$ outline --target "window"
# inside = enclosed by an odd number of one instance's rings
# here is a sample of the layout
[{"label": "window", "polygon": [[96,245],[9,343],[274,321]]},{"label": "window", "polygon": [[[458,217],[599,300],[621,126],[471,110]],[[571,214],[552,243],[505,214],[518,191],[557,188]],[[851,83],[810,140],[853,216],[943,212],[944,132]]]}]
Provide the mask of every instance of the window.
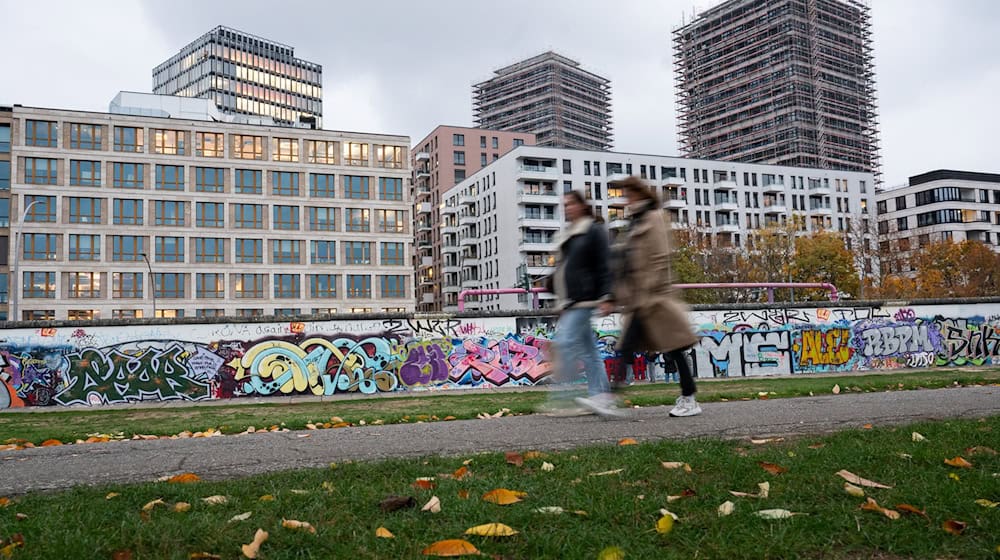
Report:
[{"label": "window", "polygon": [[499,144],[498,137],[494,137],[496,136],[492,137],[492,147],[493,149],[497,149],[499,148]]},{"label": "window", "polygon": [[11,165],[10,161],[0,161],[0,191],[9,191],[10,189]]},{"label": "window", "polygon": [[343,241],[342,243],[344,250],[344,264],[349,265],[371,265],[371,251],[372,243],[359,241]]},{"label": "window", "polygon": [[155,165],[155,188],[159,190],[167,190],[184,191],[184,166],[162,165]]},{"label": "window", "polygon": [[338,279],[337,275],[329,274],[309,274],[310,288],[310,297],[315,298],[337,298],[337,289]]},{"label": "window", "polygon": [[317,198],[336,198],[336,186],[335,175],[331,174],[310,174],[310,196]]},{"label": "window", "polygon": [[144,151],[144,144],[143,139],[144,129],[136,127],[122,127],[116,126],[114,129],[114,151],[121,152],[140,153]]},{"label": "window", "polygon": [[881,215],[881,214],[885,214],[887,211],[887,204],[885,200],[882,200],[877,202],[877,213]]},{"label": "window", "polygon": [[313,240],[311,243],[311,264],[336,264],[336,246],[335,241],[321,241]]},{"label": "window", "polygon": [[112,309],[112,319],[138,319],[143,318],[143,311],[140,309]]},{"label": "window", "polygon": [[571,160],[564,160],[566,159],[562,160],[562,172],[565,174],[571,174],[572,172],[572,164]]},{"label": "window", "polygon": [[384,210],[380,209],[376,211],[377,232],[402,233],[406,231],[405,223],[406,217],[406,212],[402,210]]},{"label": "window", "polygon": [[297,196],[300,194],[299,187],[299,173],[295,172],[272,172],[272,194],[284,196]]},{"label": "window", "polygon": [[299,206],[289,206],[275,205],[273,208],[273,217],[272,228],[283,230],[299,230]]},{"label": "window", "polygon": [[58,160],[46,158],[24,158],[24,182],[28,184],[46,184],[53,185],[57,184],[58,166]]},{"label": "window", "polygon": [[371,277],[367,275],[347,275],[346,280],[347,284],[346,288],[347,292],[347,297],[352,299],[361,298],[371,298]]},{"label": "window", "polygon": [[69,261],[100,261],[100,235],[91,235],[69,234]]},{"label": "window", "polygon": [[143,279],[143,273],[139,272],[114,272],[112,275],[112,297],[116,299],[133,298],[143,298],[143,290],[144,286]]},{"label": "window", "polygon": [[336,231],[336,217],[338,209],[334,208],[318,207],[308,207],[309,219],[309,231]]},{"label": "window", "polygon": [[403,194],[402,179],[398,178],[379,178],[379,199],[382,200],[403,201]]},{"label": "window", "polygon": [[464,134],[453,134],[453,146],[464,146],[465,144]]},{"label": "window", "polygon": [[236,299],[249,298],[264,298],[264,274],[250,274],[244,273],[242,274],[233,274],[234,282],[234,295]]},{"label": "window", "polygon": [[370,199],[369,177],[355,176],[344,176],[344,196],[349,199]]},{"label": "window", "polygon": [[860,188],[860,193],[863,194],[867,193],[866,182],[867,181],[861,181],[859,182]]},{"label": "window", "polygon": [[224,192],[224,179],[225,169],[219,168],[195,167],[196,192],[209,192],[220,193]]},{"label": "window", "polygon": [[184,318],[184,309],[159,309],[155,311],[154,317],[159,318]]},{"label": "window", "polygon": [[252,204],[233,204],[234,222],[234,227],[241,229],[263,229],[264,205]]},{"label": "window", "polygon": [[480,147],[485,149],[487,147],[486,136],[480,136]]},{"label": "window", "polygon": [[142,236],[122,235],[114,235],[112,238],[112,260],[116,262],[141,262],[143,259],[142,255],[146,252],[145,245],[146,237]]},{"label": "window", "polygon": [[56,147],[58,135],[56,122],[33,120],[26,120],[25,125],[25,144],[28,146],[51,147]]},{"label": "window", "polygon": [[311,308],[311,314],[315,316],[316,315],[333,315],[337,313],[337,308]]},{"label": "window", "polygon": [[513,147],[515,148],[524,145],[524,141],[525,140],[516,138],[514,139],[513,140]]},{"label": "window", "polygon": [[144,220],[143,205],[143,200],[137,199],[119,199],[115,198],[113,204],[113,222],[117,225],[142,225]]},{"label": "window", "polygon": [[55,272],[23,272],[23,281],[22,292],[24,298],[35,298],[54,299],[56,294],[55,276]]},{"label": "window", "polygon": [[336,164],[336,159],[337,147],[336,142],[330,141],[324,141],[306,140],[307,162],[311,163],[328,164]]},{"label": "window", "polygon": [[69,287],[68,298],[98,298],[101,294],[100,272],[71,272],[67,274],[69,282]]},{"label": "window", "polygon": [[463,169],[454,169],[454,181],[456,184],[466,179],[466,171]]},{"label": "window", "polygon": [[903,231],[908,230],[908,217],[901,217],[896,219],[897,225],[897,231]]},{"label": "window", "polygon": [[406,276],[402,275],[388,275],[384,276],[381,276],[381,297],[386,298],[405,298],[406,286]]},{"label": "window", "polygon": [[199,299],[218,298],[225,298],[224,277],[226,276],[222,273],[198,273],[195,278],[196,280],[196,293],[195,297]]},{"label": "window", "polygon": [[274,274],[274,298],[299,298],[301,293],[300,290],[300,276],[297,274]]},{"label": "window", "polygon": [[71,160],[70,165],[70,185],[87,186],[101,186],[101,161],[91,161]]},{"label": "window", "polygon": [[403,158],[403,147],[399,146],[378,145],[376,148],[376,166],[384,168],[401,169]]},{"label": "window", "polygon": [[272,242],[272,264],[301,264],[301,240],[296,240],[274,239]]},{"label": "window", "polygon": [[204,318],[221,317],[225,316],[225,309],[196,309],[196,317]]},{"label": "window", "polygon": [[233,158],[240,159],[263,160],[263,137],[259,136],[233,134],[231,139]]},{"label": "window", "polygon": [[[29,210],[25,218],[25,222],[56,222],[56,213],[55,196],[50,196],[26,195],[24,200],[25,208]],[[36,202],[39,204],[31,205]]]},{"label": "window", "polygon": [[22,243],[23,247],[22,258],[26,260],[56,260],[58,257],[58,249],[57,244],[59,236],[55,234],[31,233],[25,233],[22,237]]},{"label": "window", "polygon": [[485,167],[486,166],[488,162],[486,153],[481,153],[480,161],[480,165],[481,167]]},{"label": "window", "polygon": [[194,238],[195,263],[226,263],[225,250],[228,239],[220,238]]},{"label": "window", "polygon": [[69,223],[98,224],[102,223],[101,216],[101,207],[103,199],[92,198],[69,197]]},{"label": "window", "polygon": [[255,239],[237,238],[235,241],[235,263],[263,263],[263,239]]},{"label": "window", "polygon": [[0,125],[0,153],[10,153],[11,125],[5,123]]},{"label": "window", "polygon": [[905,196],[899,196],[895,197],[895,210],[897,211],[901,210],[906,209],[906,200]]},{"label": "window", "polygon": [[153,129],[153,153],[169,155],[184,155],[184,141],[185,131],[171,130]]},{"label": "window", "polygon": [[345,212],[346,231],[351,232],[370,232],[370,209],[347,208]]},{"label": "window", "polygon": [[283,162],[299,162],[299,142],[297,139],[283,138],[272,138],[273,148],[273,160]]},{"label": "window", "polygon": [[584,175],[591,175],[590,161],[585,161],[583,162],[584,170]]},{"label": "window", "polygon": [[184,237],[169,237],[157,236],[155,239],[155,256],[156,262],[184,262],[185,258],[184,241]]},{"label": "window", "polygon": [[102,149],[102,126],[93,124],[82,124],[72,123],[70,126],[70,147],[73,149],[94,150],[98,150]]},{"label": "window", "polygon": [[236,310],[238,317],[258,317],[263,316],[263,309],[259,308],[241,308]]},{"label": "window", "polygon": [[171,201],[155,200],[154,205],[155,219],[154,224],[158,226],[185,226],[185,202],[181,201]]},{"label": "window", "polygon": [[235,169],[235,192],[239,194],[262,194],[262,171],[257,170]]},{"label": "window", "polygon": [[224,157],[224,134],[213,132],[195,132],[195,156],[219,158]]},{"label": "window", "polygon": [[369,145],[365,143],[349,142],[343,143],[343,163],[348,166],[367,166],[369,157],[368,151]]},{"label": "window", "polygon": [[182,273],[154,273],[154,293],[157,298],[163,298],[176,299],[185,298],[186,274]]},{"label": "window", "polygon": [[465,151],[454,151],[453,153],[454,165],[465,165]]},{"label": "window", "polygon": [[285,317],[292,317],[296,316],[301,315],[301,308],[275,308],[273,314],[274,316]]},{"label": "window", "polygon": [[55,319],[55,310],[26,310],[22,312],[22,320],[29,321],[43,321],[48,320],[50,321]]},{"label": "window", "polygon": [[224,227],[224,203],[196,202],[196,227],[203,227],[220,228]]},{"label": "window", "polygon": [[141,189],[144,185],[144,171],[142,163],[113,163],[113,186],[117,188],[132,188]]},{"label": "window", "polygon": [[392,242],[383,242],[381,245],[381,260],[380,264],[386,266],[403,266],[405,261],[404,243]]}]

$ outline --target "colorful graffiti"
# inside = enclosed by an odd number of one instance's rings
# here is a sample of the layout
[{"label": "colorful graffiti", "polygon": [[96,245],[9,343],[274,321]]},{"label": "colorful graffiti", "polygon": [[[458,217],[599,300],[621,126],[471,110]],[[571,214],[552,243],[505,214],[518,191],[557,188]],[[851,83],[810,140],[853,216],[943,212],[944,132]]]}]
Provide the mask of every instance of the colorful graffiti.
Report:
[{"label": "colorful graffiti", "polygon": [[[254,396],[362,394],[488,386],[495,387],[537,385],[553,373],[548,350],[558,320],[554,317],[500,317],[461,319],[446,317],[438,319],[202,324],[118,327],[85,327],[5,330],[0,341],[0,409],[27,406],[74,405],[107,405],[145,401],[222,399]],[[974,315],[961,306],[789,308],[738,310],[698,310],[690,316],[701,342],[691,350],[698,377],[727,377],[1000,364],[1000,304],[977,304]],[[617,351],[618,317],[595,319],[595,337],[608,374],[616,372],[621,358]]]}]

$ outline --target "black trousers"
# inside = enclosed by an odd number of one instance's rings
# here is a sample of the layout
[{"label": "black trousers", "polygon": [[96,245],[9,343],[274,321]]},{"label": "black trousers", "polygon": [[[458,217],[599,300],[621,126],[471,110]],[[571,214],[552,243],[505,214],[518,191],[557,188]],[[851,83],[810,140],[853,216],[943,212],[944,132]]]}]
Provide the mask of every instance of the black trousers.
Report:
[{"label": "black trousers", "polygon": [[[634,363],[636,353],[640,351],[639,345],[645,338],[646,328],[638,318],[633,316],[628,328],[623,334],[618,343],[618,350],[623,359],[619,362],[618,380],[626,379],[626,367]],[[695,394],[697,389],[695,384],[693,362],[688,348],[674,350],[666,353],[667,358],[674,362],[678,371],[682,394],[684,396],[690,396]]]}]

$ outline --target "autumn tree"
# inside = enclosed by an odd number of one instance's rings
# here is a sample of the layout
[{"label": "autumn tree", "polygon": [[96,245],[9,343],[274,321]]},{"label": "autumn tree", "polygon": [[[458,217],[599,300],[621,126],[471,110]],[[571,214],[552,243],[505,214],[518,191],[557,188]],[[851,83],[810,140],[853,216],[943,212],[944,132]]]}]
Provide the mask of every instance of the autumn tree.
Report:
[{"label": "autumn tree", "polygon": [[948,241],[935,241],[921,248],[913,261],[915,269],[915,296],[921,298],[972,297],[996,295],[1000,290],[1000,257],[982,242],[967,240],[959,243]]},{"label": "autumn tree", "polygon": [[[847,250],[843,237],[837,233],[820,231],[797,239],[796,251],[791,264],[791,271],[795,282],[825,282],[834,284],[842,292],[853,295],[858,293],[859,279],[854,267],[854,259],[851,252]],[[808,294],[810,299],[818,299],[824,297],[822,293],[810,290]]]}]

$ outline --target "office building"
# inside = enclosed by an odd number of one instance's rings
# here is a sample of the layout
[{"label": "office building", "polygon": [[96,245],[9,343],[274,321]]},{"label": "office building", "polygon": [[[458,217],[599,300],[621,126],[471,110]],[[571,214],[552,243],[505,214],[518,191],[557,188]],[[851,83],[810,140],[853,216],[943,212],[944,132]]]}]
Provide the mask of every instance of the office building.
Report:
[{"label": "office building", "polygon": [[[208,100],[184,99],[184,118],[159,116],[172,100],[150,107],[128,107],[128,96],[118,96],[116,105],[123,113],[103,113],[17,106],[0,109],[0,134],[10,122],[10,211],[21,237],[1,252],[14,266],[13,316],[22,319],[81,319],[146,317],[291,315],[364,312],[408,312],[414,309],[412,278],[412,204],[406,184],[410,176],[409,137],[218,122],[209,117],[215,109]],[[203,104],[203,118],[197,118],[192,104]]]},{"label": "office building", "polygon": [[412,152],[414,216],[416,244],[415,267],[415,282],[417,286],[417,309],[424,312],[441,311],[443,303],[439,282],[433,281],[441,276],[441,221],[440,204],[443,192],[481,169],[515,147],[535,144],[534,134],[449,126],[438,126],[426,137],[415,145]]},{"label": "office building", "polygon": [[230,28],[219,26],[182,48],[180,52],[153,69],[153,93],[158,94],[200,98],[212,100],[222,113],[244,117],[252,122],[255,116],[273,120],[273,124],[289,126],[321,127],[322,107],[322,65],[294,57],[294,47],[258,37]]},{"label": "office building", "polygon": [[707,159],[879,173],[879,158],[877,106],[869,8],[862,0],[729,0],[707,10],[674,31],[674,56],[681,154],[689,157]]},{"label": "office building", "polygon": [[[562,193],[578,189],[612,228],[623,224],[626,217],[622,189],[607,184],[634,174],[644,178],[657,190],[674,228],[691,230],[708,238],[715,247],[743,248],[758,229],[783,225],[795,217],[804,233],[821,230],[851,232],[853,219],[865,227],[874,222],[874,175],[867,173],[702,160],[663,156],[522,146],[517,148],[447,191],[443,199],[443,255],[441,285],[446,310],[455,310],[462,289],[491,289],[519,287],[521,281],[516,272],[522,265],[533,280],[553,272],[556,233],[563,227]],[[529,301],[514,295],[484,297],[469,308],[508,309],[529,306]],[[545,294],[542,302],[550,306],[553,296]]]},{"label": "office building", "polygon": [[0,106],[0,320],[7,320],[8,316],[9,276],[10,215],[11,161],[11,133],[13,121],[11,112]]},{"label": "office building", "polygon": [[478,128],[534,133],[536,137],[536,144],[542,146],[577,148],[588,150],[608,150],[612,148],[611,86],[609,80],[596,74],[582,69],[577,62],[553,52],[548,52],[497,70],[492,78],[473,86],[474,120]]}]

